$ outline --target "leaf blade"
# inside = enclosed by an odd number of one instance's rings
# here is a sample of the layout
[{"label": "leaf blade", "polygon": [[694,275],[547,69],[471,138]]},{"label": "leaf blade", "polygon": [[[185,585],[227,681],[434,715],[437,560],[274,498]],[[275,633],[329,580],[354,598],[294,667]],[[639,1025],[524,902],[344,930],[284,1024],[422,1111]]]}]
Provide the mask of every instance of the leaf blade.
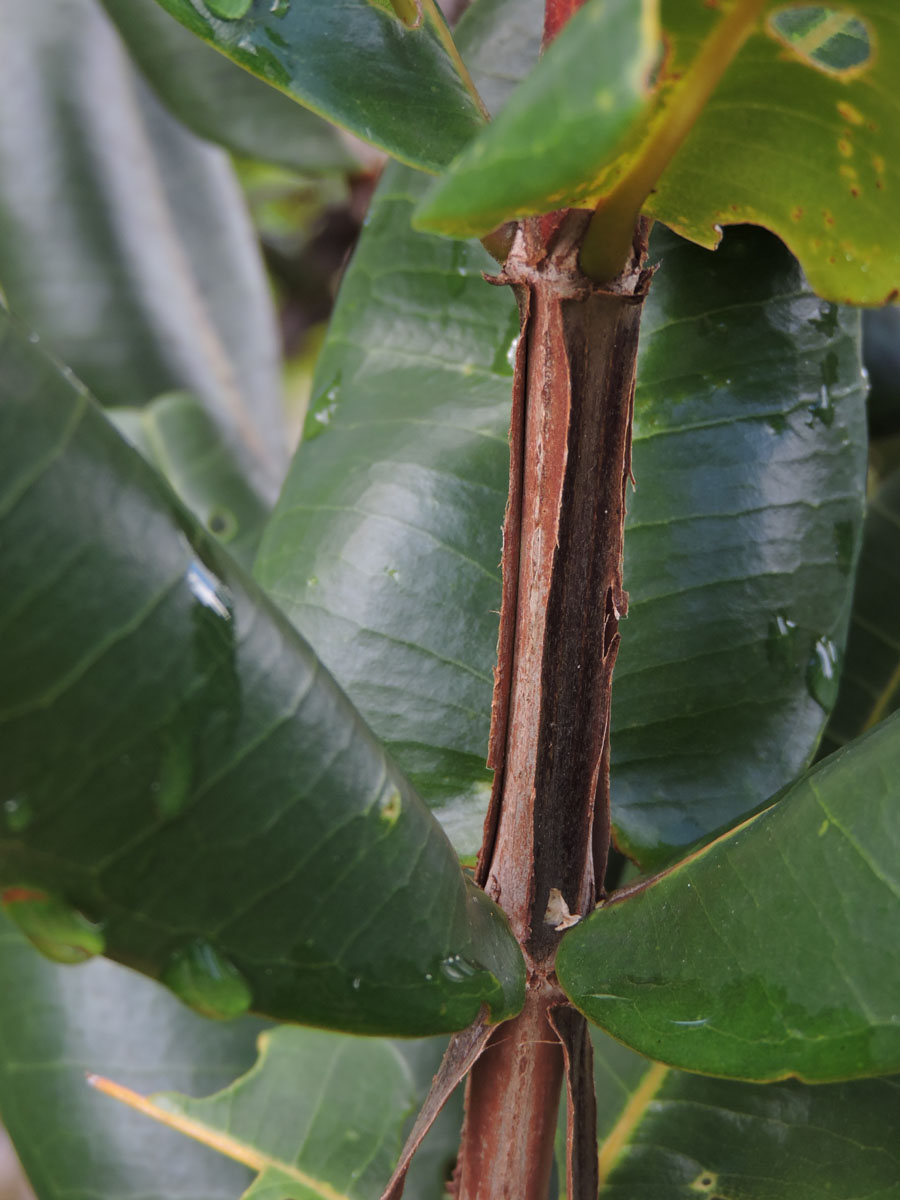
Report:
[{"label": "leaf blade", "polygon": [[[189,0],[158,0],[174,17],[247,69],[315,111],[410,164],[429,171],[440,170],[482,124],[485,116],[439,10],[431,0],[421,2],[421,20],[410,28],[395,15],[391,6],[370,0],[353,0],[337,9],[308,0],[294,0],[273,9],[267,0],[255,0],[239,15],[229,19],[215,17],[215,6]],[[423,80],[428,85],[427,103],[422,100]]]},{"label": "leaf blade", "polygon": [[[27,914],[31,891],[44,889],[104,920],[107,953],[169,982],[203,1008],[227,1015],[247,1007],[288,1019],[371,1032],[419,1034],[462,1028],[488,1003],[496,1020],[521,1003],[525,972],[520,953],[499,910],[465,879],[440,829],[305,644],[221,551],[203,537],[152,472],[112,431],[90,399],[3,318],[2,405],[6,454],[3,497],[5,604],[0,735],[5,763],[0,868],[11,912]],[[146,551],[138,571],[128,549],[138,537]],[[35,750],[53,732],[52,762]],[[193,848],[205,846],[202,871]]]},{"label": "leaf blade", "polygon": [[[286,455],[280,396],[279,351],[274,312],[257,245],[234,174],[224,154],[194,137],[164,109],[131,65],[110,22],[96,0],[53,0],[39,10],[25,0],[3,0],[4,37],[0,57],[5,99],[0,112],[0,280],[10,307],[82,378],[104,404],[141,407],[169,390],[188,390],[203,402],[230,452],[262,500],[271,503],[280,481]],[[37,99],[32,93],[35,79],[46,82]]]},{"label": "leaf blade", "polygon": [[73,968],[50,964],[35,953],[4,916],[0,915],[0,1113],[39,1200],[59,1200],[70,1195],[175,1200],[192,1195],[200,1200],[230,1200],[248,1180],[245,1171],[167,1131],[152,1128],[125,1109],[113,1109],[85,1085],[86,1071],[109,1071],[136,1087],[177,1088],[189,1091],[221,1087],[251,1065],[260,1022],[248,1018],[226,1026],[201,1019],[153,983],[113,963],[99,960]]},{"label": "leaf blade", "polygon": [[[865,425],[857,317],[818,302],[788,255],[763,233],[732,234],[715,257],[656,230],[652,253],[664,259],[646,306],[636,394],[634,456],[637,492],[629,498],[625,574],[633,620],[625,627],[617,668],[612,737],[614,822],[621,847],[644,864],[658,863],[751,808],[804,769],[815,749],[826,711],[809,693],[806,675],[819,638],[843,646],[863,504]],[[263,540],[256,573],[318,650],[435,809],[463,856],[477,852],[486,801],[490,668],[495,662],[501,528],[508,464],[506,433],[516,316],[511,298],[479,283],[483,252],[405,230],[421,182],[396,167],[386,176],[348,274],[320,364],[308,427],[317,436],[300,449]],[[820,508],[811,511],[807,496],[821,485],[828,478]],[[770,627],[781,616],[789,633],[783,648]]]},{"label": "leaf blade", "polygon": [[[605,218],[615,213],[614,233],[640,209],[702,246],[715,247],[722,226],[755,222],[775,232],[799,258],[816,292],[839,303],[889,304],[900,286],[900,252],[884,231],[892,229],[890,196],[897,157],[895,113],[890,88],[900,61],[900,43],[893,6],[883,0],[859,0],[845,13],[862,21],[870,43],[868,59],[849,70],[823,69],[801,58],[772,27],[773,14],[791,8],[775,0],[765,8],[769,18],[747,40],[671,160],[664,153],[645,180],[640,159],[680,101],[682,83],[691,87],[690,70],[726,18],[709,6],[663,0],[662,24],[667,50],[654,95],[632,109],[634,121],[621,146],[604,138],[591,87],[594,57],[604,52],[603,5],[587,5],[570,23],[504,115],[465,149],[419,213],[421,226],[457,236],[482,235],[503,220],[532,211],[602,205],[598,238]],[[545,187],[527,165],[538,133],[555,122],[555,137],[573,147],[569,162],[547,178]],[[566,83],[577,102],[558,119],[541,105],[544,93]],[[631,196],[633,172],[644,181]],[[598,137],[590,137],[592,118]]]},{"label": "leaf blade", "polygon": [[[896,818],[897,739],[895,718],[812,770],[773,804],[654,879],[602,907],[564,937],[556,964],[562,986],[587,1016],[633,1047],[680,1068],[762,1082],[795,1076],[812,1083],[895,1072],[900,1058],[900,1034],[893,1011],[892,981],[885,979],[883,965],[900,888],[889,858],[900,834]],[[777,855],[784,870],[776,881],[762,869]],[[833,881],[839,879],[842,890],[835,903]],[[711,936],[716,949],[706,951]]]},{"label": "leaf blade", "polygon": [[234,153],[306,172],[349,170],[358,164],[347,147],[343,145],[335,128],[231,62],[173,20],[152,0],[102,0],[135,62],[173,114],[199,136],[223,145]]}]

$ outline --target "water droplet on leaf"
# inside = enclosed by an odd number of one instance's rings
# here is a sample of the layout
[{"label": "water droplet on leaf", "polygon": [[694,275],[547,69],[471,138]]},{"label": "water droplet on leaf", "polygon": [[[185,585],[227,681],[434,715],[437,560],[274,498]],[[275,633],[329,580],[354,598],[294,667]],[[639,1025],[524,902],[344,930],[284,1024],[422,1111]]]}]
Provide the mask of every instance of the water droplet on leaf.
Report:
[{"label": "water droplet on leaf", "polygon": [[243,1014],[248,1010],[252,1001],[252,990],[241,972],[207,940],[199,938],[173,952],[160,980],[184,1002],[200,1014],[216,1019],[229,1019]]},{"label": "water droplet on leaf", "polygon": [[836,645],[827,637],[821,637],[816,641],[807,667],[806,680],[810,694],[827,713],[831,710],[836,700],[839,685],[840,669],[840,653]]},{"label": "water droplet on leaf", "polygon": [[440,970],[446,979],[453,983],[463,983],[471,979],[483,969],[459,954],[454,954],[443,960],[440,965]]},{"label": "water droplet on leaf", "polygon": [[8,831],[14,834],[24,831],[32,821],[33,813],[30,805],[25,795],[16,795],[3,802],[2,809],[3,824]]},{"label": "water droplet on leaf", "polygon": [[791,673],[797,664],[797,642],[798,632],[796,623],[779,612],[769,623],[767,642],[767,656],[772,666],[786,674]]},{"label": "water droplet on leaf", "polygon": [[194,559],[189,567],[186,576],[187,583],[194,596],[201,604],[223,620],[230,620],[232,615],[233,601],[230,593],[223,583],[206,567],[198,560]]},{"label": "water droplet on leaf", "polygon": [[105,942],[101,924],[89,920],[86,916],[57,896],[29,885],[12,885],[0,892],[0,901],[5,912],[34,946],[46,957],[55,962],[69,965],[83,962],[103,953]]},{"label": "water droplet on leaf", "polygon": [[496,374],[506,377],[514,375],[516,353],[520,335],[520,321],[518,308],[511,309],[507,327],[499,342],[491,366],[492,371]]},{"label": "water droplet on leaf", "polygon": [[252,6],[252,0],[205,0],[206,6],[213,15],[225,20],[235,20],[244,17]]}]

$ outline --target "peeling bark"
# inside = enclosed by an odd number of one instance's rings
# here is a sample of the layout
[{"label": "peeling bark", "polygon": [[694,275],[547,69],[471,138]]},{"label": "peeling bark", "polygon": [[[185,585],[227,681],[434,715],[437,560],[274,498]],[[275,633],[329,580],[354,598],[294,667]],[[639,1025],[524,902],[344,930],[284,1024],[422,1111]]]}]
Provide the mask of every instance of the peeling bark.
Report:
[{"label": "peeling bark", "polygon": [[458,1200],[545,1200],[551,1170],[557,1107],[565,1060],[569,1081],[569,1200],[596,1200],[596,1134],[587,1028],[557,987],[553,968],[561,932],[560,911],[580,916],[592,910],[602,883],[609,843],[609,731],[612,676],[620,637],[617,624],[628,610],[622,568],[626,489],[631,475],[631,421],[640,317],[652,273],[643,267],[648,226],[639,224],[630,263],[616,279],[601,287],[582,275],[576,258],[590,213],[568,212],[522,222],[497,283],[512,285],[520,308],[521,330],[516,361],[510,441],[510,487],[503,541],[503,592],[489,759],[495,774],[477,879],[504,910],[525,954],[529,975],[525,1011],[496,1032],[468,1078],[464,1132],[457,1174]]},{"label": "peeling bark", "polygon": [[567,1177],[569,1200],[597,1200],[596,1104],[593,1091],[592,1050],[585,1019],[572,1008],[555,979],[555,957],[562,931],[592,909],[601,891],[609,845],[609,731],[612,676],[620,637],[617,625],[628,609],[622,567],[626,491],[631,474],[631,423],[640,318],[653,271],[644,268],[649,225],[637,224],[630,262],[615,280],[599,286],[579,271],[578,254],[591,213],[567,210],[520,223],[497,284],[513,286],[521,313],[510,434],[510,484],[503,538],[503,592],[488,764],[495,772],[476,880],[505,910],[529,970],[523,1013],[492,1031],[482,1019],[452,1041],[384,1199],[397,1200],[411,1156],[452,1089],[469,1068],[463,1137],[452,1187],[459,1200],[546,1200],[552,1166],[557,1112],[563,1076],[568,1080]]}]

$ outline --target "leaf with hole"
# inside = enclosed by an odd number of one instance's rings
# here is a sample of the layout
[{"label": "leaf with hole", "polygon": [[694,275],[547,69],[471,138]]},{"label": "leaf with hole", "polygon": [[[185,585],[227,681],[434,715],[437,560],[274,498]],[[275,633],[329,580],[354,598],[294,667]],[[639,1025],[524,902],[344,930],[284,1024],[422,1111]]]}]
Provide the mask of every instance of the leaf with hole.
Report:
[{"label": "leaf with hole", "polygon": [[[890,236],[900,148],[892,87],[900,68],[900,33],[892,0],[860,0],[842,7],[747,0],[728,9],[691,0],[663,0],[660,13],[664,55],[643,98],[636,88],[627,101],[612,93],[605,108],[606,76],[595,67],[616,43],[624,9],[637,21],[637,6],[593,1],[575,16],[501,116],[464,150],[419,212],[421,226],[458,236],[483,235],[501,222],[534,210],[601,205],[598,239],[612,238],[621,255],[639,208],[702,246],[715,247],[725,225],[751,222],[775,231],[798,257],[818,294],[845,303],[882,304],[900,289],[900,254]],[[649,4],[645,7],[648,46],[657,44]],[[532,164],[545,143],[554,147],[536,172]],[[641,79],[647,84],[646,58],[641,58]]]}]

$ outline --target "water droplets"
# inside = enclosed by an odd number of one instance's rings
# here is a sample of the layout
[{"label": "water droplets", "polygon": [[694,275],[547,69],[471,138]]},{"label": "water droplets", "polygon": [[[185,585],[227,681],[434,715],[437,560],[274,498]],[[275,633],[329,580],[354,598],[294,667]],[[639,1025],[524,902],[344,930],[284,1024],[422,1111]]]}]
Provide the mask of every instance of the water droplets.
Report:
[{"label": "water droplets", "polygon": [[232,618],[233,598],[223,583],[206,567],[199,560],[194,559],[187,570],[186,579],[188,586],[196,599],[206,608],[222,619],[228,621]]},{"label": "water droplets", "polygon": [[503,336],[499,339],[491,367],[493,373],[506,377],[514,376],[516,356],[520,335],[520,322],[518,310],[514,308],[510,313],[507,326]]},{"label": "water droplets", "polygon": [[795,668],[797,661],[798,628],[795,622],[782,613],[777,613],[769,623],[766,647],[769,662],[779,673],[788,674]]},{"label": "water droplets", "polygon": [[252,992],[248,982],[234,964],[205,939],[199,938],[176,950],[171,956],[161,976],[161,981],[185,1003],[200,1014],[215,1019],[228,1019],[242,1015],[248,1010],[252,1001]]},{"label": "water droplets", "polygon": [[252,0],[205,0],[207,9],[215,16],[225,20],[236,20],[245,16],[252,6]]},{"label": "water droplets", "polygon": [[309,415],[304,427],[304,438],[307,442],[319,435],[331,426],[339,409],[341,376],[339,372],[327,388],[319,394],[310,406]]},{"label": "water droplets", "polygon": [[30,824],[33,818],[33,812],[27,797],[23,794],[18,794],[4,801],[0,809],[3,827],[12,834],[17,834],[24,831]]},{"label": "water droplets", "polygon": [[806,680],[809,693],[826,712],[830,712],[836,700],[839,686],[841,658],[840,651],[834,642],[823,636],[816,640],[807,666]]},{"label": "water droplets", "polygon": [[39,952],[52,961],[68,965],[82,963],[104,952],[105,940],[101,924],[92,921],[76,908],[57,896],[26,884],[7,886],[0,894],[0,902],[6,914]]},{"label": "water droplets", "polygon": [[459,954],[453,954],[444,959],[440,964],[440,972],[450,983],[464,983],[469,981],[484,970],[484,968]]}]

